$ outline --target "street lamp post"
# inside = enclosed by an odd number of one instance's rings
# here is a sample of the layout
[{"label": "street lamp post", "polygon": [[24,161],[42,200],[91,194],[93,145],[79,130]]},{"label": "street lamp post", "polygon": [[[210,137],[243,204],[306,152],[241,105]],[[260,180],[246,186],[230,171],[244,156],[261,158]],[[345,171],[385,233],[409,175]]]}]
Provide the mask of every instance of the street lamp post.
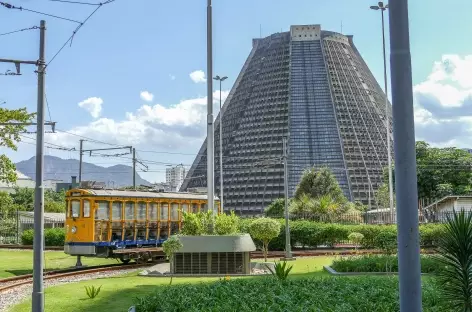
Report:
[{"label": "street lamp post", "polygon": [[219,147],[220,169],[220,199],[221,211],[224,211],[223,200],[223,157],[222,136],[222,91],[221,93],[222,87],[222,82],[228,78],[227,76],[221,77],[218,75],[212,79],[219,81],[220,87],[220,96],[219,103],[220,101],[219,122]]},{"label": "street lamp post", "polygon": [[391,152],[390,131],[388,113],[388,92],[386,59],[385,38],[384,15],[384,11],[386,11],[388,7],[388,4],[384,5],[383,2],[378,2],[378,6],[371,6],[370,8],[374,10],[380,10],[381,14],[382,24],[382,29],[383,51],[384,73],[384,78],[385,100],[385,121],[387,136],[387,147],[388,165],[389,187],[389,206],[390,210],[391,220],[393,222],[394,211],[393,192],[393,181],[391,163]]},{"label": "street lamp post", "polygon": [[213,116],[213,79],[210,77],[213,77],[213,55],[212,32],[212,0],[207,0],[207,75],[210,79],[207,79],[207,195],[208,203],[207,210],[211,211],[213,215],[215,213],[214,208],[214,136],[213,129],[214,131]]}]

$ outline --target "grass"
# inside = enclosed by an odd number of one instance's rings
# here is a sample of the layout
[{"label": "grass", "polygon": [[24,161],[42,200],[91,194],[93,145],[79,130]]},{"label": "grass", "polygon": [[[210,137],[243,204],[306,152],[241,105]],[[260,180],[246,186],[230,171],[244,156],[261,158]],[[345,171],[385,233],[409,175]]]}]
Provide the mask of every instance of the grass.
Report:
[{"label": "grass", "polygon": [[[30,250],[18,250],[0,249],[0,279],[26,274],[32,273],[33,265],[33,252]],[[45,251],[44,265],[46,270],[53,270],[69,268],[75,265],[76,261],[76,257],[68,256],[62,251]],[[110,259],[82,258],[82,263],[85,265],[90,266],[113,263],[117,263],[116,260]]]},{"label": "grass", "polygon": [[[122,276],[96,280],[56,286],[45,289],[45,310],[49,312],[80,312],[125,311],[134,304],[135,297],[141,297],[152,293],[160,286],[168,286],[170,278],[163,278],[141,277],[134,273]],[[291,273],[291,278],[295,279],[310,276],[328,276],[322,269],[323,265],[330,265],[334,257],[316,257],[314,258],[300,258],[293,262],[289,263],[295,265]],[[174,276],[173,285],[184,284],[194,284],[202,282],[213,282],[218,280],[218,278],[179,278]],[[87,297],[84,286],[93,286],[102,286],[99,296],[92,300]],[[29,300],[13,307],[9,312],[29,312],[31,308],[31,301]]]}]

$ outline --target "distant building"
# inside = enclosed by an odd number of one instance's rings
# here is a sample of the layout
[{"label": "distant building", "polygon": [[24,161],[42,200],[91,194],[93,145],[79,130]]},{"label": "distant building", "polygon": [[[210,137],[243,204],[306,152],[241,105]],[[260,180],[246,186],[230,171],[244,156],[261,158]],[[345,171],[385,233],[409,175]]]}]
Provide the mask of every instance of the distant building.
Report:
[{"label": "distant building", "polygon": [[56,191],[58,182],[59,183],[63,183],[64,182],[63,180],[53,179],[47,179],[43,181],[43,187],[44,189],[48,189]]},{"label": "distant building", "polygon": [[[386,96],[355,45],[352,36],[322,29],[320,25],[292,25],[288,31],[254,39],[252,49],[221,110],[223,151],[220,151],[220,116],[216,117],[214,128],[214,155],[223,155],[224,178],[223,182],[225,210],[233,210],[239,214],[249,216],[262,214],[265,208],[275,199],[284,197],[283,139],[288,138],[288,187],[289,197],[293,195],[305,169],[327,167],[332,171],[345,195],[351,202],[359,201],[375,209],[380,208],[375,194],[383,182],[384,168],[388,166],[387,131],[391,134],[392,123],[391,104],[385,105]],[[183,192],[191,188],[207,186],[207,141],[204,141],[181,188]],[[214,187],[216,195],[220,193],[220,168],[219,157],[215,157],[214,176]]]},{"label": "distant building", "polygon": [[166,168],[166,183],[170,184],[171,188],[171,191],[179,191],[180,188],[184,181],[186,175],[186,171],[185,167],[181,164],[171,168]]},{"label": "distant building", "polygon": [[67,190],[78,187],[79,186],[79,182],[78,184],[77,180],[76,176],[72,176],[71,179],[71,183],[64,182],[60,182],[56,183],[56,191],[59,192],[63,190],[67,191]]},{"label": "distant building", "polygon": [[429,212],[442,213],[446,213],[454,211],[452,210],[458,211],[462,210],[468,211],[472,211],[472,195],[450,195],[443,198],[439,200],[424,208],[424,211]]},{"label": "distant building", "polygon": [[162,182],[158,182],[160,183],[156,183],[152,184],[152,188],[156,191],[165,192],[171,192],[171,190],[172,188],[170,183]]},{"label": "distant building", "polygon": [[29,177],[18,171],[16,171],[17,179],[18,180],[14,183],[10,183],[2,182],[0,180],[0,191],[11,193],[15,192],[15,188],[17,187],[24,188],[35,188],[35,182]]},{"label": "distant building", "polygon": [[[55,227],[64,228],[66,214],[64,213],[44,213],[44,228],[57,228]],[[20,232],[25,230],[34,228],[34,212],[26,211],[18,211],[19,217]]]}]

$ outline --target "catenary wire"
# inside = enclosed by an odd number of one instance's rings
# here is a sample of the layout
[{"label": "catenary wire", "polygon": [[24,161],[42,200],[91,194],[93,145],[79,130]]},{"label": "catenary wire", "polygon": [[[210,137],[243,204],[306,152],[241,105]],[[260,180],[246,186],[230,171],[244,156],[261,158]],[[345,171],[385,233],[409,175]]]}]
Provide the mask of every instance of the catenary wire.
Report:
[{"label": "catenary wire", "polygon": [[39,29],[39,27],[37,26],[32,26],[34,27],[25,28],[12,31],[4,33],[0,33],[0,36],[3,36],[12,34],[25,31],[30,30]]}]

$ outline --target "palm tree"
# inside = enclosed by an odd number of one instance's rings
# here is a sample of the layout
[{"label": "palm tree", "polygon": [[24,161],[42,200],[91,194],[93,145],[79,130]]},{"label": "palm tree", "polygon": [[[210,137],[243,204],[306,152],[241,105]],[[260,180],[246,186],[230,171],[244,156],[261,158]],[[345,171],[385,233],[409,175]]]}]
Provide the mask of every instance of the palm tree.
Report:
[{"label": "palm tree", "polygon": [[340,203],[336,201],[329,195],[324,195],[314,201],[314,205],[312,207],[312,213],[316,215],[322,216],[327,218],[328,221],[332,221],[332,219],[339,211],[340,207]]},{"label": "palm tree", "polygon": [[462,209],[459,213],[453,212],[452,219],[448,214],[444,233],[438,243],[438,251],[439,255],[438,260],[444,265],[444,269],[439,272],[439,279],[443,293],[443,300],[450,305],[450,311],[472,312],[472,213],[466,213]]}]

